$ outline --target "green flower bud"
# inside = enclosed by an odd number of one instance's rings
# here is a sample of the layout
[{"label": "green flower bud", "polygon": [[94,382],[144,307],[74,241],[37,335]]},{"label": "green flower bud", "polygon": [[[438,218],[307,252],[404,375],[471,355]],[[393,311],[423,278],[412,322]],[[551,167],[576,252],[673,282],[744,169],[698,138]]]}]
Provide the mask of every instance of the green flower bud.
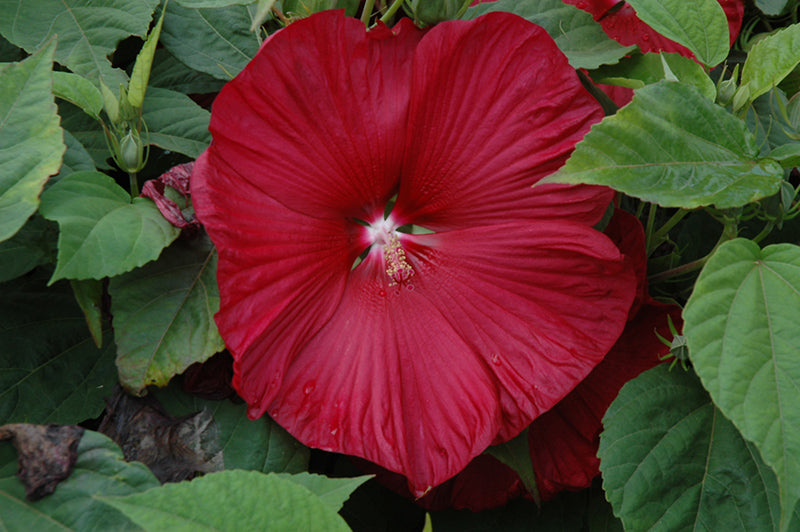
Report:
[{"label": "green flower bud", "polygon": [[122,138],[119,142],[117,150],[114,154],[114,159],[121,170],[130,173],[138,172],[145,166],[147,158],[145,151],[146,145],[142,140],[138,132],[131,128]]},{"label": "green flower bud", "polygon": [[412,0],[409,4],[414,16],[415,22],[419,25],[433,25],[444,21],[458,19],[462,15],[464,10],[469,4],[470,0]]}]

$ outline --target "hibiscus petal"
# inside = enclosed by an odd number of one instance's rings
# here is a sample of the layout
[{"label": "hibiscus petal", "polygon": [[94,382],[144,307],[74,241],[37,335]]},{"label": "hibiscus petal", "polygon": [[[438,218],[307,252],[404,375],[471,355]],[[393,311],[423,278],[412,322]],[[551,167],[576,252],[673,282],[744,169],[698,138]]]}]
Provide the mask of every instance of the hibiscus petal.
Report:
[{"label": "hibiscus petal", "polygon": [[[191,179],[193,200],[201,220],[219,251],[218,278],[221,299],[220,310],[215,317],[219,330],[235,359],[236,375],[233,383],[245,400],[252,404],[277,392],[276,382],[282,378],[282,367],[269,374],[250,372],[253,359],[242,361],[243,354],[259,347],[253,344],[269,326],[272,335],[281,334],[286,327],[292,329],[291,338],[296,339],[303,334],[313,335],[332,314],[341,298],[351,265],[365,244],[356,237],[359,226],[340,220],[314,218],[289,210],[243,179],[210,149],[197,160]],[[310,301],[316,301],[314,314],[303,314],[302,309]],[[255,417],[264,413],[263,408],[250,412]],[[287,350],[291,359],[291,349],[298,350],[303,342]]]},{"label": "hibiscus petal", "polygon": [[458,21],[435,26],[420,43],[415,56],[407,144],[399,195],[393,214],[402,223],[412,222],[436,230],[477,226],[522,219],[567,219],[592,224],[599,220],[612,196],[610,189],[582,186],[548,185],[531,189],[532,185],[561,166],[579,139],[604,115],[599,105],[585,90],[563,54],[543,29],[512,14],[495,12],[471,21]]},{"label": "hibiscus petal", "polygon": [[[571,4],[592,14],[594,18],[598,20],[608,36],[625,46],[638,45],[642,52],[669,52],[678,53],[686,57],[694,57],[693,53],[687,48],[669,39],[658,33],[640,19],[631,6],[626,3],[618,10],[609,12],[609,0],[563,0],[567,3]],[[730,43],[732,45],[739,33],[744,13],[744,2],[740,0],[719,0],[728,20]]]},{"label": "hibiscus petal", "polygon": [[[577,223],[541,222],[534,224],[509,224],[427,235],[403,235],[407,257],[415,272],[409,284],[391,286],[380,251],[374,249],[351,275],[337,312],[302,350],[293,355],[277,398],[265,407],[276,420],[306,445],[353,454],[405,474],[416,496],[454,475],[493,441],[515,436],[535,417],[561,399],[604,356],[622,330],[635,289],[633,276],[614,245],[601,234]],[[244,355],[252,373],[268,375],[283,368],[290,355],[284,345],[293,343],[284,336],[272,336]],[[305,313],[315,314],[317,302],[309,301]]]},{"label": "hibiscus petal", "polygon": [[669,352],[669,346],[664,345],[656,335],[655,331],[667,338],[671,337],[667,320],[668,315],[678,327],[681,323],[680,308],[651,301],[642,307],[637,316],[631,321],[614,347],[602,362],[566,397],[551,410],[533,421],[529,431],[529,447],[540,494],[545,501],[564,489],[581,489],[589,486],[593,478],[599,474],[599,460],[596,456],[603,416],[625,382],[660,363],[660,357]]},{"label": "hibiscus petal", "polygon": [[329,11],[295,22],[270,37],[255,57],[236,78],[225,86],[214,104],[210,127],[219,157],[234,163],[241,177],[272,198],[290,208],[312,216],[370,218],[396,192],[403,149],[409,93],[411,55],[422,33],[406,21],[392,32],[384,27],[367,33],[363,23],[344,16],[342,11]]}]

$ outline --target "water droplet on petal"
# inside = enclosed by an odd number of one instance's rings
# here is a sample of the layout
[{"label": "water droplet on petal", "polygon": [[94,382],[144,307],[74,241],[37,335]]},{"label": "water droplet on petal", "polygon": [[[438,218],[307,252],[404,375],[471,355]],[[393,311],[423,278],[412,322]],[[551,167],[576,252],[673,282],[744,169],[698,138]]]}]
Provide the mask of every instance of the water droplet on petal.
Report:
[{"label": "water droplet on petal", "polygon": [[650,40],[650,36],[649,34],[646,34],[642,35],[642,40],[646,42],[649,42]]},{"label": "water droplet on petal", "polygon": [[279,414],[278,410],[274,410],[270,412],[270,418],[271,416],[274,420],[278,415]]},{"label": "water droplet on petal", "polygon": [[315,388],[315,383],[314,381],[310,381],[305,384],[305,385],[303,389],[303,394],[307,395],[311,394]]},{"label": "water droplet on petal", "polygon": [[255,406],[252,406],[247,408],[247,416],[252,419],[256,419],[256,418],[260,417],[261,413],[259,408]]},{"label": "water droplet on petal", "polygon": [[490,358],[493,365],[499,366],[501,363],[501,359],[499,355],[497,354],[492,354]]},{"label": "water droplet on petal", "polygon": [[445,448],[440,447],[438,448],[438,452],[442,457],[446,457],[448,453],[447,452]]},{"label": "water droplet on petal", "polygon": [[578,2],[575,4],[577,8],[584,10],[585,10],[586,6],[586,3],[584,2]]},{"label": "water droplet on petal", "polygon": [[386,295],[386,291],[384,290],[380,290],[379,292],[379,296],[381,297],[385,297]]},{"label": "water droplet on petal", "polygon": [[337,433],[339,429],[338,425],[334,424],[331,424],[330,429],[330,434],[334,437]]}]

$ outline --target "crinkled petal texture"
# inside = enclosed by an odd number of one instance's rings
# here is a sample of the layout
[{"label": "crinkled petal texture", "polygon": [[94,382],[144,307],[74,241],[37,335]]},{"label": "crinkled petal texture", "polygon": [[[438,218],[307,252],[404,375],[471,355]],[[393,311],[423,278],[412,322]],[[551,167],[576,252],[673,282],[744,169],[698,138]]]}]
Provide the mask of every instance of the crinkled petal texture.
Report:
[{"label": "crinkled petal texture", "polygon": [[[669,52],[678,53],[687,57],[693,57],[693,53],[687,48],[669,39],[658,33],[638,17],[632,7],[625,2],[619,9],[610,11],[615,5],[621,3],[610,0],[563,0],[590,13],[601,25],[608,36],[625,46],[638,45],[642,52]],[[743,0],[718,0],[728,20],[730,43],[733,44],[741,27],[745,7]]]},{"label": "crinkled petal texture", "polygon": [[[613,194],[607,188],[532,184],[561,165],[573,147],[602,114],[545,31],[511,14],[493,13],[472,21],[441,23],[424,34],[408,25],[365,32],[364,25],[337,12],[323,12],[292,24],[269,38],[254,60],[219,94],[212,113],[213,143],[197,163],[191,181],[196,212],[218,248],[221,304],[216,320],[235,361],[234,387],[248,403],[251,418],[267,413],[308,446],[360,456],[408,477],[410,489],[417,495],[453,476],[491,443],[508,440],[563,397],[602,359],[622,332],[636,288],[633,270],[610,239],[590,227],[599,220]],[[409,222],[437,231],[423,235],[394,232],[395,227]],[[395,193],[398,197],[389,218],[383,220],[385,205]],[[362,262],[353,268],[354,260],[371,245]]]}]

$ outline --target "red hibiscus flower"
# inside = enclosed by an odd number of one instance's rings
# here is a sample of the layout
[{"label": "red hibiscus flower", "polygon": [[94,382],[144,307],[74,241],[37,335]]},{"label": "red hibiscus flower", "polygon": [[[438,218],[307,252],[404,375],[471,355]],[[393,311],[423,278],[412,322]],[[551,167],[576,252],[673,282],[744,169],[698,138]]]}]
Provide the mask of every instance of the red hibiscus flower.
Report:
[{"label": "red hibiscus flower", "polygon": [[[636,45],[644,52],[659,52],[663,51],[677,53],[687,57],[694,57],[690,50],[658,33],[640,19],[628,3],[615,0],[563,0],[564,2],[575,6],[591,14],[601,25],[608,36],[625,46]],[[728,18],[730,45],[734,42],[739,32],[742,22],[744,11],[744,2],[740,0],[718,0]]]},{"label": "red hibiscus flower", "polygon": [[[605,355],[622,332],[635,290],[634,273],[611,240],[593,229],[613,195],[610,190],[588,186],[532,185],[562,165],[575,144],[603,114],[544,30],[510,13],[493,13],[472,21],[445,22],[423,33],[404,21],[392,30],[380,27],[366,33],[364,25],[337,12],[323,12],[296,22],[270,37],[250,64],[218,96],[211,114],[212,145],[197,161],[191,180],[195,210],[219,250],[218,279],[222,303],[216,321],[234,360],[234,385],[254,418],[267,413],[308,446],[360,456],[406,476],[417,496],[454,475],[490,444],[510,439],[566,395]],[[404,232],[411,225],[425,227],[428,234]]]},{"label": "red hibiscus flower", "polygon": [[[622,335],[608,354],[576,388],[549,411],[536,418],[529,428],[528,437],[531,459],[541,500],[549,500],[562,491],[587,488],[599,473],[598,448],[603,416],[623,385],[644,371],[657,365],[670,348],[663,344],[656,333],[666,338],[670,337],[668,317],[680,328],[681,310],[678,306],[659,303],[649,296],[646,275],[645,236],[641,223],[632,214],[617,210],[605,232],[616,243],[636,272],[638,281],[637,297],[630,310],[628,323]],[[465,509],[476,511],[498,507],[527,493],[521,480],[513,470],[489,455],[484,454],[474,459],[461,473],[439,486],[416,502],[428,510]],[[406,496],[410,496],[404,478],[360,461],[355,461],[365,472],[375,474],[381,483]]]}]

